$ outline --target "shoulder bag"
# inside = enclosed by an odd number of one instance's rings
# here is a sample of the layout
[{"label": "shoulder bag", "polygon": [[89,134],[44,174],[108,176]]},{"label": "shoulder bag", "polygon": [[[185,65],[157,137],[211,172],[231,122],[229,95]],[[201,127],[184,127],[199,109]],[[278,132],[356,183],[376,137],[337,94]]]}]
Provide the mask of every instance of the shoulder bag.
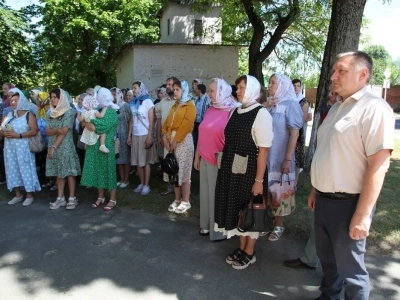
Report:
[{"label": "shoulder bag", "polygon": [[[41,152],[46,148],[46,144],[40,130],[38,130],[37,136],[29,137],[29,147],[31,152],[33,153],[37,153]],[[26,115],[26,117],[28,125],[29,130],[30,130],[29,125],[29,111]],[[35,119],[35,123],[36,122],[36,118],[34,115]]]}]

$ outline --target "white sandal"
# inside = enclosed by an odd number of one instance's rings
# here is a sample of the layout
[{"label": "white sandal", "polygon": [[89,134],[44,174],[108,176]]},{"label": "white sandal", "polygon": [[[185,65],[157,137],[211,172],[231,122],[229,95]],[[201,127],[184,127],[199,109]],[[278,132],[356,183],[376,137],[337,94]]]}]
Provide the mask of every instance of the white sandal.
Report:
[{"label": "white sandal", "polygon": [[275,226],[274,229],[269,236],[268,240],[271,241],[275,241],[279,240],[279,239],[283,233],[284,231],[284,227],[279,226]]},{"label": "white sandal", "polygon": [[49,208],[52,210],[58,209],[58,208],[62,206],[66,206],[67,203],[66,202],[64,197],[57,197],[56,201],[54,202],[50,202],[50,204]]},{"label": "white sandal", "polygon": [[181,201],[176,199],[169,205],[168,210],[170,212],[174,212],[179,205],[180,205]]},{"label": "white sandal", "polygon": [[174,212],[178,214],[182,214],[184,213],[191,208],[191,205],[189,201],[187,202],[182,201],[179,205],[175,210]]},{"label": "white sandal", "polygon": [[75,208],[78,203],[78,199],[77,201],[76,197],[70,197],[69,199],[68,197],[68,202],[66,206],[66,209],[69,210],[75,209]]}]

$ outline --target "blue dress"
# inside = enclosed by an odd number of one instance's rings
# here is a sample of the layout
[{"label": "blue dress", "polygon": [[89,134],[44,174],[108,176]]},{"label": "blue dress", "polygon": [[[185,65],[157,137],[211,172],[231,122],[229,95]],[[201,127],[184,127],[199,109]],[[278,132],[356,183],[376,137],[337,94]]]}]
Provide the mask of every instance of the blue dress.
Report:
[{"label": "blue dress", "polygon": [[[4,153],[4,157],[7,185],[7,187],[11,192],[14,187],[21,187],[27,191],[25,192],[31,192],[40,191],[41,189],[36,170],[35,158],[35,154],[30,152],[29,145],[29,138],[24,138],[20,139],[16,138],[5,138]],[[18,134],[23,134],[29,130],[26,113],[22,116],[13,118],[12,113],[8,113],[7,120],[4,125],[8,123],[13,131]],[[11,120],[9,124],[8,120]]]}]

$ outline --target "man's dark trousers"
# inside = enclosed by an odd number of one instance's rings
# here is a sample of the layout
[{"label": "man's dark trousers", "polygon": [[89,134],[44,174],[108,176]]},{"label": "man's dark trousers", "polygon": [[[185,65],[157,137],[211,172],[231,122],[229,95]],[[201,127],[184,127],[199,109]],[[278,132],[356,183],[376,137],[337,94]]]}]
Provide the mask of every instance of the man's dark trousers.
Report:
[{"label": "man's dark trousers", "polygon": [[331,194],[317,193],[315,208],[315,220],[314,218],[316,246],[317,254],[320,259],[323,272],[323,277],[320,288],[323,298],[335,300],[339,300],[342,288],[345,286],[345,299],[358,300],[368,300],[370,291],[369,276],[365,266],[364,258],[366,239],[356,240],[351,239],[349,235],[349,226],[357,205],[359,196],[350,194]]}]

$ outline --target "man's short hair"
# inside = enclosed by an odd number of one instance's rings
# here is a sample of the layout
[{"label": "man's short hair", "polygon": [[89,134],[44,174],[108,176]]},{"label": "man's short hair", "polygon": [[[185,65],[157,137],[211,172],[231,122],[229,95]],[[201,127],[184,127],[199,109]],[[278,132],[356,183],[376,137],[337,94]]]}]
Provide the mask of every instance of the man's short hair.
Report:
[{"label": "man's short hair", "polygon": [[369,82],[372,76],[373,72],[373,61],[371,57],[366,53],[362,51],[351,51],[353,52],[349,52],[341,53],[337,55],[337,59],[343,58],[349,56],[353,57],[353,63],[357,72],[363,69],[363,68],[367,68],[369,75],[367,79],[367,83]]},{"label": "man's short hair", "polygon": [[205,94],[206,92],[206,86],[203,84],[199,84],[198,83],[197,88],[201,93],[201,94]]},{"label": "man's short hair", "polygon": [[292,82],[293,85],[297,83],[300,83],[300,86],[302,86],[302,83],[300,79],[293,79]]},{"label": "man's short hair", "polygon": [[171,77],[169,77],[165,80],[168,81],[173,80],[171,81],[176,82],[181,81],[179,79],[173,76]]}]

